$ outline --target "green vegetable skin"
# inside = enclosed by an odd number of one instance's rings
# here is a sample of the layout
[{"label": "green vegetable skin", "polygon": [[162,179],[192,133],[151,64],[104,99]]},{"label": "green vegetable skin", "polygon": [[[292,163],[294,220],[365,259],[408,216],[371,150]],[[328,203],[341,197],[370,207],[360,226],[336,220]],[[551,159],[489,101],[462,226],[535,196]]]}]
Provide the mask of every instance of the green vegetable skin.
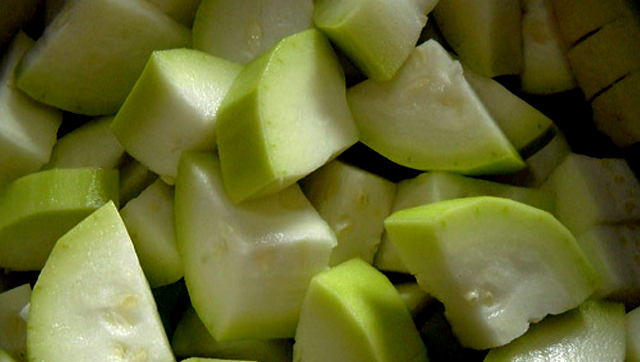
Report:
[{"label": "green vegetable skin", "polygon": [[[455,71],[405,72],[400,81],[394,78],[425,22],[421,12],[431,12],[437,0],[318,0],[313,3],[325,14],[310,14],[311,0],[272,0],[276,9],[301,9],[284,28],[270,12],[248,0],[205,0],[197,16],[194,12],[199,0],[184,1],[184,11],[175,7],[180,1],[144,0],[67,0],[83,6],[67,9],[19,66],[11,84],[29,102],[61,114],[61,110],[119,119],[113,129],[130,157],[137,157],[126,137],[149,144],[146,156],[171,166],[165,171],[140,158],[124,164],[112,153],[100,155],[114,161],[107,167],[120,169],[120,200],[130,201],[158,176],[171,184],[178,179],[176,191],[176,246],[169,237],[161,250],[150,247],[143,258],[134,251],[124,211],[119,213],[116,170],[104,170],[104,184],[90,211],[66,211],[65,221],[40,210],[52,201],[46,182],[10,194],[20,167],[10,164],[5,175],[0,171],[0,267],[40,270],[50,250],[18,241],[38,237],[40,232],[76,227],[60,238],[38,279],[32,295],[27,343],[30,362],[86,361],[113,358],[134,361],[226,362],[228,358],[256,361],[281,358],[282,362],[337,361],[404,361],[449,360],[425,350],[419,333],[423,307],[434,298],[447,305],[447,316],[463,346],[481,349],[503,345],[522,335],[511,351],[533,355],[530,346],[545,348],[547,340],[539,335],[561,335],[551,322],[525,334],[547,314],[568,312],[557,317],[571,320],[573,346],[590,346],[604,340],[597,332],[580,330],[580,317],[596,309],[598,324],[612,330],[607,348],[586,351],[591,359],[622,354],[621,304],[608,308],[611,313],[582,302],[597,286],[598,276],[572,238],[550,214],[510,201],[481,198],[431,206],[435,229],[445,224],[465,238],[450,238],[444,245],[455,249],[452,255],[425,266],[431,244],[416,236],[430,223],[420,218],[409,228],[400,221],[412,211],[386,219],[391,240],[404,239],[403,261],[420,282],[423,293],[404,303],[385,275],[358,258],[334,266],[329,260],[335,235],[304,199],[296,183],[335,158],[367,135],[355,124],[363,117],[391,113],[400,118],[420,119],[408,108],[421,108],[414,98],[386,97],[407,81],[415,96],[423,85],[443,75],[454,75],[469,92],[458,65],[442,51],[442,64],[452,64]],[[469,132],[442,132],[434,137],[446,150],[435,161],[454,160],[454,171],[468,174],[511,173],[525,166],[522,158],[544,146],[555,130],[549,116],[510,102],[494,125],[502,97],[492,93],[474,100],[473,107],[491,101],[494,108]],[[148,84],[166,81],[164,87],[133,88],[151,51],[164,49],[175,58],[170,70],[188,72],[187,55],[205,69],[207,39],[226,39],[217,57],[244,64],[224,63],[224,91],[201,117],[209,119],[220,109],[221,129],[179,133],[184,115],[180,97],[192,99],[209,89],[194,84],[205,77],[166,80],[162,61],[147,63]],[[204,323],[198,333],[217,334],[215,342],[243,345],[236,356],[202,356],[170,347],[172,326],[161,325],[156,306],[148,286],[162,285],[181,277],[183,261],[190,301]],[[388,105],[366,102],[371,93],[357,94],[362,87],[345,88],[348,56],[364,75],[382,84],[375,95],[387,99]],[[71,166],[75,149],[89,163],[101,161],[92,154],[93,135],[76,142],[77,134],[53,149]],[[450,206],[459,207],[489,200],[490,206],[478,213],[479,225],[438,213]],[[229,235],[245,237],[208,259],[206,240],[219,234],[213,224],[227,226]],[[502,278],[490,305],[479,313],[470,304],[486,303],[485,285]],[[382,138],[382,150],[412,159],[392,143],[383,128],[372,131]],[[70,181],[56,187],[69,203],[84,197]],[[491,159],[470,144],[488,140],[501,151]],[[86,121],[65,112],[62,136]],[[467,24],[495,26],[501,9],[492,9],[484,21],[472,20]],[[373,42],[387,51],[386,43],[399,43],[398,51],[359,52]],[[230,8],[223,29],[213,29],[206,23]],[[137,115],[163,113],[157,128]],[[11,137],[3,133],[5,107],[0,102],[0,142]],[[369,153],[354,156],[356,166],[369,167]],[[0,343],[0,362],[14,362],[6,347]],[[628,331],[638,331],[637,312],[629,315]],[[517,110],[526,121],[510,124],[507,116]],[[167,150],[159,140],[168,135],[178,146]],[[450,309],[449,302],[462,294],[473,303],[455,302]],[[638,357],[638,338],[626,341]],[[440,97],[447,108],[459,97]],[[399,33],[384,35],[386,21]],[[251,341],[265,342],[267,352],[261,352]],[[496,239],[516,236],[516,246]],[[156,200],[147,200],[148,212],[156,211]],[[12,218],[25,213],[28,219],[17,224]],[[174,197],[166,184],[161,198]],[[192,42],[187,29],[195,15]],[[374,165],[373,172],[397,177]],[[52,143],[37,145],[48,154]],[[494,360],[511,360],[494,351]],[[439,16],[446,19],[448,10],[441,6]],[[450,165],[424,168],[451,170]],[[166,223],[168,210],[165,204],[161,209]],[[438,279],[428,281],[428,268]],[[120,50],[117,42],[132,39]],[[401,103],[406,109],[386,110]],[[492,31],[491,44],[501,37]],[[432,53],[442,50],[431,41]],[[139,171],[131,176],[124,165]],[[213,69],[206,78],[222,74]],[[335,16],[334,23],[318,24]],[[211,288],[211,278],[222,287]],[[14,240],[4,245],[5,234]],[[196,142],[193,132],[206,141]],[[56,1],[42,1],[55,8]],[[460,151],[465,159],[451,155]],[[122,149],[109,147],[119,155]]]}]

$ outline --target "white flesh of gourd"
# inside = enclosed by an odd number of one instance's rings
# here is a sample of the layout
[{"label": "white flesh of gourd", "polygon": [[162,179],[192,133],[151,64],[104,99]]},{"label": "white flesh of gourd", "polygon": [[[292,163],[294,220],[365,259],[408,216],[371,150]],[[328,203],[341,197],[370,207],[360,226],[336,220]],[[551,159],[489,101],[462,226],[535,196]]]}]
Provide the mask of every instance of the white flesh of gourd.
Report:
[{"label": "white flesh of gourd", "polygon": [[190,153],[181,159],[176,186],[176,227],[178,246],[183,261],[186,284],[194,307],[202,321],[217,341],[258,338],[290,338],[294,336],[302,301],[311,277],[326,268],[331,250],[337,243],[334,233],[307,200],[297,184],[273,195],[237,204],[232,203],[224,191],[219,163],[215,155],[208,153]]},{"label": "white flesh of gourd", "polygon": [[142,361],[171,362],[175,361],[148,284],[136,256],[134,248],[123,223],[113,203],[108,203],[81,222],[58,241],[36,283],[32,295],[27,331],[27,346],[31,360],[46,361],[93,361],[98,357],[104,361]]}]

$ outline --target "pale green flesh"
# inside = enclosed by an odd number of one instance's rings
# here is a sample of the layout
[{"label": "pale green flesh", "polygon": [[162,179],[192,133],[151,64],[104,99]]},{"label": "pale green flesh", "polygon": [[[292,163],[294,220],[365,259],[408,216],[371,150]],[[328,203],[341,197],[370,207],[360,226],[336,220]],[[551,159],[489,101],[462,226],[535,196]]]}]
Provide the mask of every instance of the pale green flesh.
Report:
[{"label": "pale green flesh", "polygon": [[637,307],[627,313],[625,317],[626,343],[626,362],[640,362],[640,307]]},{"label": "pale green flesh", "polygon": [[113,116],[107,116],[98,118],[89,122],[60,138],[54,146],[49,162],[42,169],[63,168],[81,168],[85,167],[102,168],[111,168],[115,169],[119,167],[125,156],[125,151],[111,130],[110,126],[113,120]]},{"label": "pale green flesh", "polygon": [[595,158],[575,153],[571,153],[558,165],[541,186],[542,189],[550,190],[556,193],[557,197],[556,215],[561,222],[578,237],[589,228],[595,225],[640,221],[640,202],[638,202],[637,193],[640,188],[640,183],[625,160],[621,158]]},{"label": "pale green flesh", "polygon": [[155,302],[138,261],[131,241],[113,203],[108,203],[81,222],[58,241],[39,277],[32,294],[27,331],[27,346],[31,361],[92,361],[98,356],[103,360],[121,360],[130,361],[145,360],[163,362],[175,361],[157,311]]},{"label": "pale green flesh", "polygon": [[21,58],[33,45],[34,41],[22,32],[18,32],[5,52],[0,67],[0,187],[20,177],[36,171],[48,161],[56,140],[56,134],[62,120],[62,113],[50,107],[37,103],[16,88],[14,80],[15,67]]},{"label": "pale green flesh", "polygon": [[600,276],[602,281],[601,285],[594,293],[593,298],[619,301],[631,306],[640,304],[640,264],[637,259],[640,254],[640,228],[633,224],[620,224],[616,225],[597,225],[588,229],[577,237],[578,242]]},{"label": "pale green flesh", "polygon": [[193,49],[172,49],[152,52],[140,77],[117,114],[112,125],[112,130],[129,154],[145,165],[152,171],[162,176],[167,183],[174,184],[180,155],[185,150],[213,150],[216,146],[216,130],[218,109],[225,95],[243,66]]},{"label": "pale green flesh", "polygon": [[152,5],[142,0],[81,0],[67,3],[39,40],[20,63],[17,76],[17,86],[36,100],[75,113],[91,115],[102,115],[115,114],[132,88],[152,50],[188,46],[192,43],[189,29],[180,25]]},{"label": "pale green flesh", "polygon": [[379,82],[369,79],[348,89],[348,101],[360,133],[360,141],[387,158],[401,165],[420,170],[439,170],[470,174],[507,173],[522,169],[525,165],[515,149],[491,117],[464,78],[460,64],[452,59],[440,44],[432,39],[417,47],[393,79],[387,82]]},{"label": "pale green flesh", "polygon": [[577,87],[574,77],[566,56],[567,47],[560,35],[555,16],[548,0],[526,0],[522,2],[523,8],[522,27],[523,39],[523,67],[520,84],[523,91],[529,94],[536,94],[540,95],[557,93],[573,89]]},{"label": "pale green flesh", "polygon": [[279,41],[289,36],[312,27],[312,16],[314,5],[312,0],[203,0],[197,12],[193,27],[193,44],[195,49],[199,49],[211,54],[243,64],[247,64],[262,54],[266,52]]},{"label": "pale green flesh", "polygon": [[118,174],[116,170],[96,169],[58,169],[38,172],[19,179],[10,184],[0,192],[0,265],[5,268],[16,270],[41,270],[56,240],[84,218],[110,200],[118,200]]},{"label": "pale green flesh", "polygon": [[330,258],[329,265],[334,266],[355,257],[359,257],[372,264],[374,255],[380,242],[383,231],[383,221],[389,215],[396,192],[396,184],[373,174],[337,160],[333,160],[301,181],[301,188],[314,207],[327,222],[335,233],[339,243],[333,250]]},{"label": "pale green flesh", "polygon": [[220,342],[213,339],[198,317],[194,309],[191,307],[187,309],[175,330],[171,342],[173,350],[178,358],[185,358],[189,356],[196,356],[226,358],[237,360],[254,360],[262,362],[277,362],[290,361],[292,356],[292,349],[293,341],[290,339],[254,339]]},{"label": "pale green flesh", "polygon": [[434,17],[446,40],[463,61],[480,74],[490,77],[511,74],[520,74],[523,66],[522,45],[521,7],[519,2],[508,0],[478,0],[471,2],[460,0],[446,0],[439,2],[433,12]]},{"label": "pale green flesh", "polygon": [[29,284],[24,284],[7,291],[0,293],[0,348],[17,360],[26,360],[26,347],[25,343],[26,333],[26,322],[21,318],[20,313],[23,308],[30,302],[31,288]]},{"label": "pale green flesh", "polygon": [[[531,188],[519,187],[485,180],[477,179],[446,172],[435,172],[422,173],[415,178],[404,180],[398,183],[398,188],[391,212],[445,200],[478,196],[492,196],[508,198],[553,213],[555,209],[555,195],[551,192]],[[408,271],[401,261],[395,248],[388,238],[387,234],[383,234],[382,240],[375,257],[374,265],[382,270],[407,273]]]},{"label": "pale green flesh", "polygon": [[533,325],[527,333],[508,345],[491,350],[483,362],[490,362],[567,361],[595,362],[610,361],[625,361],[625,335],[624,306],[619,303],[592,300],[588,300],[578,307],[559,316],[551,316],[537,324]]},{"label": "pale green flesh", "polygon": [[530,321],[538,321],[548,314],[557,314],[577,306],[591,294],[599,284],[598,276],[570,232],[549,213],[509,199],[485,196],[443,201],[396,212],[385,221],[386,230],[402,261],[424,289],[445,305],[447,318],[463,346],[482,349],[504,345],[527,331]]},{"label": "pale green flesh", "polygon": [[174,221],[174,190],[161,180],[157,180],[136,197],[121,209],[121,215],[133,242],[141,265],[152,288],[170,284],[176,282],[183,276],[181,259],[176,245]]},{"label": "pale green flesh", "polygon": [[295,339],[294,350],[294,361],[316,362],[333,361],[366,361],[389,362],[393,361],[422,362],[428,361],[425,347],[407,309],[395,288],[384,275],[362,260],[356,258],[341,264],[313,278],[305,298]]},{"label": "pale green flesh", "polygon": [[328,40],[318,30],[307,30],[282,40],[270,51],[247,65],[237,78],[220,108],[218,127],[218,148],[226,190],[232,199],[236,202],[277,192],[294,183],[332,159],[356,142],[358,137],[346,100],[343,73]]},{"label": "pale green flesh", "polygon": [[494,119],[507,138],[521,154],[528,153],[532,150],[537,151],[539,144],[546,134],[552,131],[553,124],[552,120],[532,106],[514,94],[494,79],[480,75],[469,69],[465,69],[464,76]]},{"label": "pale green flesh", "polygon": [[356,63],[363,73],[370,78],[378,80],[390,80],[409,56],[414,47],[427,20],[425,13],[411,0],[321,0],[315,2],[314,17],[314,23],[321,30],[344,52]]},{"label": "pale green flesh", "polygon": [[304,196],[296,184],[276,194],[236,205],[229,199],[223,188],[219,163],[215,155],[208,153],[186,153],[181,160],[176,185],[176,228],[178,247],[182,257],[186,284],[195,310],[214,338],[219,341],[261,338],[290,338],[294,335],[302,300],[311,277],[326,268],[331,250],[336,244],[335,236]]},{"label": "pale green flesh", "polygon": [[191,29],[198,8],[203,0],[146,0],[156,6],[163,12],[182,24]]}]

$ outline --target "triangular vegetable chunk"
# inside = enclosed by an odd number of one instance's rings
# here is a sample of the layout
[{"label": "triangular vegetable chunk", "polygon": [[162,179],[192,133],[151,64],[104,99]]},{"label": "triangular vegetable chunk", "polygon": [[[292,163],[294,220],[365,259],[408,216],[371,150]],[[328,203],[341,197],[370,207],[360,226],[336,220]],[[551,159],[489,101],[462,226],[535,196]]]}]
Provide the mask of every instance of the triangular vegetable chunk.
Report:
[{"label": "triangular vegetable chunk", "polygon": [[97,358],[104,361],[140,361],[169,362],[175,361],[148,284],[137,259],[133,245],[114,204],[110,202],[92,214],[58,240],[35,285],[32,295],[27,330],[27,348],[31,361],[93,361]]}]

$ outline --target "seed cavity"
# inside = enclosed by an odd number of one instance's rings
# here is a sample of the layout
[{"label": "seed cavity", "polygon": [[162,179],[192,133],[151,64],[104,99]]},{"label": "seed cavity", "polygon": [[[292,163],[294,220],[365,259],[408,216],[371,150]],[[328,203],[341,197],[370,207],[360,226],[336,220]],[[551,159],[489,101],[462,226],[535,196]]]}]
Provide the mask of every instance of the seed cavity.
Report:
[{"label": "seed cavity", "polygon": [[138,347],[132,347],[122,342],[116,342],[114,349],[114,355],[118,361],[127,362],[145,362],[149,360],[149,355],[146,349]]},{"label": "seed cavity", "polygon": [[131,333],[137,323],[136,312],[139,305],[139,301],[137,295],[129,294],[119,298],[119,302],[113,306],[104,308],[100,313],[102,317],[101,319],[109,328],[112,333],[122,335]]}]

